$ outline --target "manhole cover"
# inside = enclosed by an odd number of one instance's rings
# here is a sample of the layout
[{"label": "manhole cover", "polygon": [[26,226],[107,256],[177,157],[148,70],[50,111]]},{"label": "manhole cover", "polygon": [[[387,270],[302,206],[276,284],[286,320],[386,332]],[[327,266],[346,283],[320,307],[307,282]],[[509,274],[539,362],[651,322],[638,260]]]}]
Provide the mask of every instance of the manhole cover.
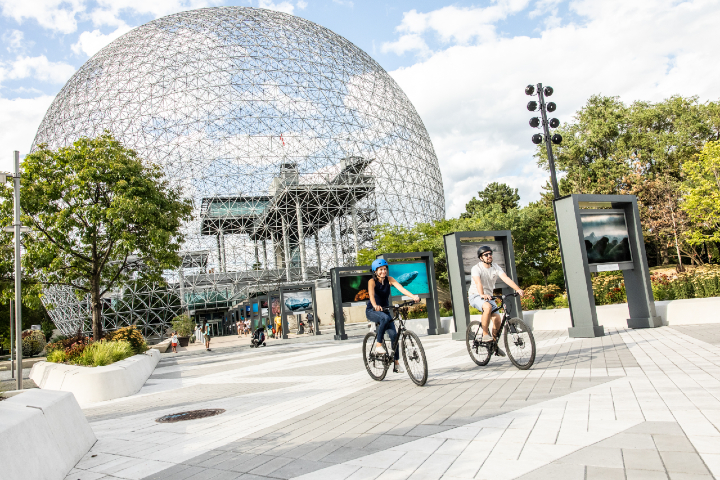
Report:
[{"label": "manhole cover", "polygon": [[205,409],[201,410],[196,410],[166,415],[157,419],[156,422],[163,423],[173,423],[177,422],[197,419],[214,416],[224,413],[225,409]]}]

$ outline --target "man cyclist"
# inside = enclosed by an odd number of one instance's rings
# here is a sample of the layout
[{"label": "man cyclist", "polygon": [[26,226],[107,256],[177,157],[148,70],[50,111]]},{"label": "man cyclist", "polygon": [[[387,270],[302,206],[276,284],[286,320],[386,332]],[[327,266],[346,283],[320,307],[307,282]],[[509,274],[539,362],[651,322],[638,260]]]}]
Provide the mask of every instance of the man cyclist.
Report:
[{"label": "man cyclist", "polygon": [[[388,276],[388,262],[383,259],[376,259],[371,266],[373,274],[373,278],[369,280],[368,285],[369,299],[367,303],[366,314],[366,318],[370,321],[378,324],[377,328],[376,345],[375,351],[380,354],[386,353],[382,343],[384,333],[387,331],[390,337],[392,343],[394,343],[397,335],[397,331],[392,318],[384,309],[389,307],[390,291],[390,287],[393,286],[402,293],[412,298],[415,302],[419,302],[419,296],[413,294],[406,289],[392,277]],[[397,349],[394,353],[394,366],[393,371],[396,373],[405,373],[399,363],[399,345]]]},{"label": "man cyclist", "polygon": [[[498,277],[514,290],[521,296],[524,292],[505,273],[500,266],[492,261],[492,248],[485,245],[478,248],[477,254],[480,261],[471,270],[472,281],[468,294],[469,304],[482,313],[481,323],[483,332],[482,342],[489,342],[493,340],[488,331],[491,316],[493,320],[493,333],[495,337],[499,336],[499,330],[501,323],[501,316],[497,313],[498,307],[492,296]],[[498,356],[505,356],[504,352],[498,347],[497,352]]]}]

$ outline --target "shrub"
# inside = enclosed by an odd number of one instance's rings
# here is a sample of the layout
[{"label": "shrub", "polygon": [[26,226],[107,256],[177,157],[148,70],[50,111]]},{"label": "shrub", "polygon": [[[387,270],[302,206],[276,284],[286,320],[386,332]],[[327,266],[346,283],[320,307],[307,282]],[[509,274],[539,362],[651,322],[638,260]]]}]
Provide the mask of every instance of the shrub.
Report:
[{"label": "shrub", "polygon": [[51,351],[47,356],[47,361],[49,362],[58,363],[62,363],[66,361],[67,359],[64,350],[56,350],[58,349]]},{"label": "shrub", "polygon": [[41,324],[41,330],[43,333],[45,337],[46,342],[50,341],[53,332],[55,328],[55,327],[54,323],[48,320],[44,320]]},{"label": "shrub", "polygon": [[547,286],[539,285],[531,285],[524,290],[524,295],[521,299],[521,303],[523,310],[529,310],[551,308],[555,308],[554,300],[562,293],[559,287],[554,284],[548,284]]},{"label": "shrub", "polygon": [[563,294],[558,296],[554,298],[553,302],[556,308],[568,308],[569,304],[566,293]]},{"label": "shrub", "polygon": [[178,336],[183,337],[189,336],[193,333],[194,329],[194,323],[188,315],[184,314],[175,317],[172,321],[172,326],[173,330],[177,331]]},{"label": "shrub", "polygon": [[428,314],[427,313],[427,308],[426,304],[422,303],[417,304],[408,308],[407,316],[404,317],[408,319],[423,318],[427,318]]},{"label": "shrub", "polygon": [[39,330],[31,330],[22,334],[22,354],[26,357],[31,357],[40,353],[45,349],[46,345],[45,335]]},{"label": "shrub", "polygon": [[136,326],[133,325],[116,330],[109,340],[116,341],[125,340],[131,345],[135,354],[142,353],[148,349],[146,342],[142,334]]},{"label": "shrub", "polygon": [[111,364],[134,355],[135,353],[133,346],[129,342],[124,340],[112,341],[107,341],[104,340],[88,345],[77,358],[76,363],[81,365],[92,366],[103,366]]},{"label": "shrub", "polygon": [[618,274],[614,272],[607,272],[598,274],[592,278],[593,291],[596,305],[606,305],[610,304],[623,303],[627,301],[626,297],[624,279],[622,274]]}]

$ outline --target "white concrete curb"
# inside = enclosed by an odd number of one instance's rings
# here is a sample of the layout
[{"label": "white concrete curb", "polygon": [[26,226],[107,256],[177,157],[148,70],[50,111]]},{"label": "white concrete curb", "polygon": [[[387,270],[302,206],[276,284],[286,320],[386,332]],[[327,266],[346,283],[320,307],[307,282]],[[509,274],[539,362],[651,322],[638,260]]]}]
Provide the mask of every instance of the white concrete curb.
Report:
[{"label": "white concrete curb", "polygon": [[48,362],[39,362],[34,365],[30,373],[30,378],[42,389],[58,390],[72,392],[80,405],[85,405],[127,396],[137,393],[154,370],[160,358],[160,352],[151,349],[143,354],[137,355],[104,367],[89,367],[59,364]]},{"label": "white concrete curb", "polygon": [[[661,317],[663,325],[684,325],[714,323],[720,322],[720,297],[661,301],[655,301],[656,314]],[[562,330],[571,327],[571,322],[569,309],[537,310],[523,312],[524,320],[535,330]],[[629,317],[628,304],[605,305],[596,307],[598,319],[598,324],[608,327],[627,328],[627,321]]]},{"label": "white concrete curb", "polygon": [[73,395],[68,392],[32,389],[0,402],[0,466],[3,480],[24,480],[28,479],[49,480],[62,480],[95,443],[96,438],[86,419]]}]

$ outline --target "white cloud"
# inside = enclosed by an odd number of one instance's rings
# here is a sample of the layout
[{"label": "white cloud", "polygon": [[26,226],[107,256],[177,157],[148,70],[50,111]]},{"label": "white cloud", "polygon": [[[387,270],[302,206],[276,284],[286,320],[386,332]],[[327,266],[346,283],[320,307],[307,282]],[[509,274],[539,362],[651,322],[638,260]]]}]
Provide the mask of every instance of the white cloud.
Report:
[{"label": "white cloud", "polygon": [[349,0],[333,0],[333,2],[340,5],[350,7],[348,8],[353,8],[354,6],[354,2]]},{"label": "white cloud", "polygon": [[10,30],[2,36],[4,42],[8,45],[7,50],[9,52],[14,52],[19,53],[24,51],[27,45],[33,42],[27,42],[24,38],[24,33],[19,30]]},{"label": "white cloud", "polygon": [[264,8],[278,11],[290,14],[293,14],[296,7],[299,9],[305,9],[308,3],[303,0],[298,1],[296,5],[293,5],[290,1],[284,1],[276,3],[271,0],[258,0],[258,5],[260,8]]},{"label": "white cloud", "polygon": [[456,216],[463,211],[465,202],[489,182],[504,179],[519,189],[524,203],[536,199],[549,174],[538,169],[532,156],[535,150],[530,138],[535,131],[527,123],[532,114],[524,108],[528,100],[523,91],[525,85],[539,81],[554,86],[553,100],[559,105],[555,116],[566,122],[591,94],[618,95],[625,101],[641,100],[658,101],[675,94],[718,100],[715,81],[720,73],[716,50],[715,27],[720,20],[720,2],[716,0],[688,0],[682,3],[666,0],[628,2],[624,0],[578,0],[569,4],[582,22],[544,25],[535,38],[527,36],[484,38],[475,26],[466,26],[466,32],[439,29],[447,27],[430,21],[436,13],[406,15],[398,31],[401,36],[413,32],[419,36],[438,34],[448,39],[450,46],[407,68],[402,68],[391,73],[412,101],[428,129],[440,161],[446,195],[448,216]]},{"label": "white cloud", "polygon": [[6,151],[5,155],[0,155],[0,171],[13,171],[12,158],[7,152],[18,150],[22,156],[28,153],[39,125],[54,97],[49,95],[44,95],[33,98],[27,99],[12,99],[0,98],[0,125],[4,125],[0,132],[0,145],[3,145]]},{"label": "white cloud", "polygon": [[20,56],[7,67],[0,67],[0,80],[4,78],[9,79],[22,79],[30,77],[40,81],[54,83],[63,83],[74,73],[75,69],[73,66],[63,62],[50,62],[45,55],[42,55],[34,57]]},{"label": "white cloud", "polygon": [[77,27],[76,15],[85,9],[84,0],[0,0],[0,5],[3,15],[10,17],[20,23],[26,20],[33,20],[37,21],[39,25],[45,28],[67,34],[75,31]]},{"label": "white cloud", "polygon": [[418,34],[407,34],[401,36],[396,42],[386,42],[382,44],[381,49],[382,53],[393,53],[400,55],[410,51],[416,51],[419,56],[426,57],[432,53],[422,36]]},{"label": "white cloud", "polygon": [[108,34],[102,34],[99,30],[87,31],[81,33],[78,40],[71,48],[77,54],[83,53],[88,56],[91,56],[117,38],[133,28],[123,23],[123,25],[119,26],[116,30]]}]

